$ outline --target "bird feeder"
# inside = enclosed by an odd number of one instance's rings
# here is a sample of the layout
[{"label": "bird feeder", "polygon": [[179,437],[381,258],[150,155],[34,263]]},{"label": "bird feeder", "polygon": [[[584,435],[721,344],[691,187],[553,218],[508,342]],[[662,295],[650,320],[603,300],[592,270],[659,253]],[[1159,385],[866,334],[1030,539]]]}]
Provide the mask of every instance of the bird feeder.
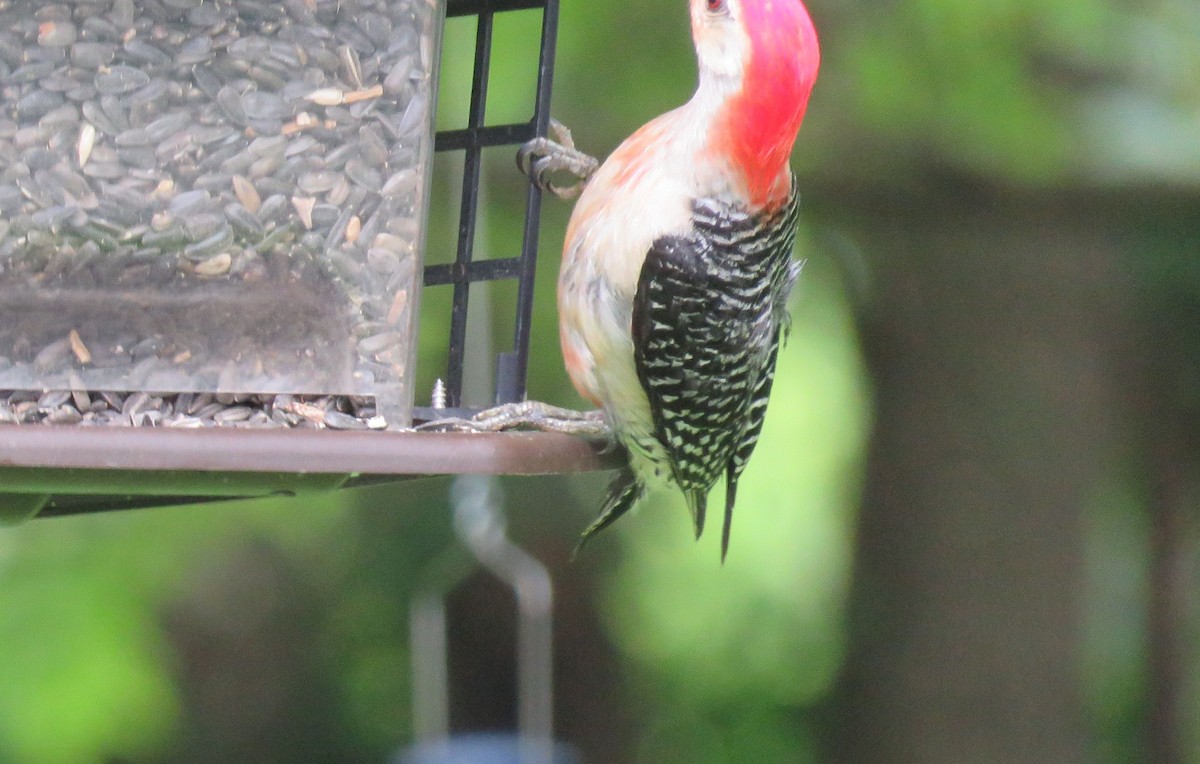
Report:
[{"label": "bird feeder", "polygon": [[[0,5],[0,486],[0,518],[317,491],[446,472],[539,473],[599,468],[597,452],[575,439],[544,433],[414,433],[414,421],[472,413],[461,405],[470,284],[511,279],[517,284],[513,345],[496,359],[496,403],[523,399],[541,197],[529,187],[522,250],[507,257],[472,260],[483,148],[519,145],[547,131],[558,0],[79,0],[51,4],[15,0]],[[542,25],[534,115],[518,124],[485,125],[492,31],[496,14],[540,8]],[[448,16],[475,16],[477,32],[469,124],[433,134],[442,27]],[[414,406],[416,315],[422,289],[453,289],[444,399],[429,407]],[[433,152],[461,152],[464,156],[458,244],[452,263],[424,265]]]}]

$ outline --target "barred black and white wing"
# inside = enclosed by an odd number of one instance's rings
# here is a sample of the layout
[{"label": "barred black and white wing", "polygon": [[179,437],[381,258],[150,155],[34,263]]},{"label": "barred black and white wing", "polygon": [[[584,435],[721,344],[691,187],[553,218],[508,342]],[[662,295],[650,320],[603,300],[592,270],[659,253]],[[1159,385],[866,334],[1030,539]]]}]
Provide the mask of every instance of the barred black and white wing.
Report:
[{"label": "barred black and white wing", "polygon": [[781,336],[786,320],[786,297],[798,269],[791,258],[799,205],[794,183],[788,203],[770,215],[748,213],[708,199],[693,204],[694,230],[687,235],[664,237],[654,243],[642,267],[633,307],[632,324],[637,375],[648,397],[657,436],[669,456],[673,478],[687,498],[698,537],[704,526],[707,494],[722,475],[727,476],[727,498],[721,555],[726,551],[737,480],[746,465],[761,430]]}]

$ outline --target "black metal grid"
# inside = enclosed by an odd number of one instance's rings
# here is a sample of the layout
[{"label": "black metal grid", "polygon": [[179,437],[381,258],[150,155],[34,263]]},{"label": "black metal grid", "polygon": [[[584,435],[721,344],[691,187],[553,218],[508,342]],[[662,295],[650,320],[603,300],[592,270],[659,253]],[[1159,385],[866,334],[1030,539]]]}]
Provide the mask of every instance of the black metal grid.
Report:
[{"label": "black metal grid", "polygon": [[[511,350],[499,353],[496,359],[495,404],[519,401],[525,397],[529,340],[542,192],[531,183],[527,192],[523,239],[519,256],[477,261],[472,260],[478,209],[481,159],[484,148],[510,145],[514,147],[547,134],[558,19],[558,0],[448,0],[447,17],[478,16],[473,77],[467,128],[437,132],[434,151],[465,151],[456,257],[453,263],[428,265],[424,274],[424,286],[453,285],[447,365],[444,378],[446,397],[444,409],[413,407],[414,420],[427,420],[444,416],[469,414],[461,404],[470,284],[478,282],[516,279],[518,289]],[[534,114],[526,123],[485,126],[485,109],[489,81],[492,37],[495,13],[541,8],[543,15]]]}]

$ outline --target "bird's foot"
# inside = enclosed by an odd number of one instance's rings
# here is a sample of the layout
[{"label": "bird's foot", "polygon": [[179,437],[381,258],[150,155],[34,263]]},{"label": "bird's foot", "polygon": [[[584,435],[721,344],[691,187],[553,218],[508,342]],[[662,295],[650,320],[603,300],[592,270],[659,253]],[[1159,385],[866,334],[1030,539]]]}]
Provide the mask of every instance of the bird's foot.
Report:
[{"label": "bird's foot", "polygon": [[611,444],[615,442],[612,431],[601,410],[583,412],[554,406],[536,401],[524,401],[499,406],[482,411],[469,419],[451,418],[436,420],[420,425],[417,430],[495,432],[521,429],[563,433]]},{"label": "bird's foot", "polygon": [[[552,138],[537,137],[524,144],[517,152],[517,166],[537,187],[562,199],[571,199],[578,195],[601,164],[597,159],[576,149],[569,129],[557,120],[551,119],[550,128]],[[570,185],[560,185],[551,178],[553,173],[562,173],[578,180]]]}]

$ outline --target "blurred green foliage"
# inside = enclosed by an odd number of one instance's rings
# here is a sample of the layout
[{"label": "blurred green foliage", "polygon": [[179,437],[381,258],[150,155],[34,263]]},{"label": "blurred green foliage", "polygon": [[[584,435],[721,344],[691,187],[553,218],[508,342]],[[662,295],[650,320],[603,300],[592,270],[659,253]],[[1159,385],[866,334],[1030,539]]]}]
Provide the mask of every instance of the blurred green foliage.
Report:
[{"label": "blurred green foliage", "polygon": [[[206,575],[261,545],[288,562],[282,594],[302,592],[311,618],[309,643],[296,654],[329,684],[297,725],[324,718],[329,750],[349,758],[380,760],[408,737],[406,603],[422,565],[449,541],[444,482],[301,504],[284,502],[36,522],[0,534],[0,762],[177,761],[196,732],[171,612],[212,612],[198,605],[221,591]],[[625,668],[623,699],[639,718],[641,738],[631,743],[639,762],[802,762],[820,758],[813,708],[827,695],[844,653],[843,603],[850,569],[853,515],[869,429],[870,403],[846,288],[853,274],[838,273],[829,239],[810,215],[800,247],[809,264],[795,293],[793,338],[783,354],[766,430],[743,483],[729,562],[719,566],[715,532],[695,544],[679,498],[660,495],[597,544],[595,598]],[[903,188],[947,170],[1003,184],[1200,183],[1200,7],[1191,0],[1160,0],[1132,5],[1111,0],[918,0],[906,3],[816,0],[809,4],[823,38],[824,68],[795,155],[803,186],[849,184]],[[585,150],[604,155],[642,122],[689,97],[695,77],[684,2],[677,0],[563,1],[554,111]],[[1112,559],[1140,561],[1124,530],[1140,498],[1117,492],[1093,541],[1097,608],[1086,669],[1094,721],[1127,731],[1139,693],[1137,613],[1111,614],[1144,586],[1133,565],[1112,564]],[[550,203],[545,211],[529,386],[531,397],[578,406],[558,357],[553,292],[559,244],[570,206]],[[521,11],[498,24],[489,122],[528,118],[538,14]],[[584,525],[600,499],[595,479],[581,477],[539,497],[526,490],[511,508],[521,541],[566,536]],[[478,244],[483,254],[510,254],[519,241],[523,185],[508,150],[487,153],[487,206]],[[457,19],[447,28],[438,124],[461,125],[466,113],[474,24]],[[428,391],[442,364],[449,290],[434,289],[423,295],[418,391]],[[459,192],[453,156],[438,158],[429,259],[449,260]],[[473,294],[505,317],[515,296],[502,287]],[[1129,760],[1120,735],[1100,733],[1105,760]],[[490,342],[499,349],[511,342],[511,327],[497,319]],[[234,610],[226,627],[262,614]]]},{"label": "blurred green foliage", "polygon": [[246,511],[213,510],[151,511],[121,515],[38,521],[4,533],[0,541],[0,638],[4,659],[0,664],[0,760],[18,762],[100,761],[106,757],[151,758],[171,749],[172,735],[181,727],[181,689],[162,620],[164,605],[188,588],[188,579],[210,554],[262,534],[274,543],[296,554],[325,534],[333,517],[330,512],[277,507],[274,512],[251,508]]}]

